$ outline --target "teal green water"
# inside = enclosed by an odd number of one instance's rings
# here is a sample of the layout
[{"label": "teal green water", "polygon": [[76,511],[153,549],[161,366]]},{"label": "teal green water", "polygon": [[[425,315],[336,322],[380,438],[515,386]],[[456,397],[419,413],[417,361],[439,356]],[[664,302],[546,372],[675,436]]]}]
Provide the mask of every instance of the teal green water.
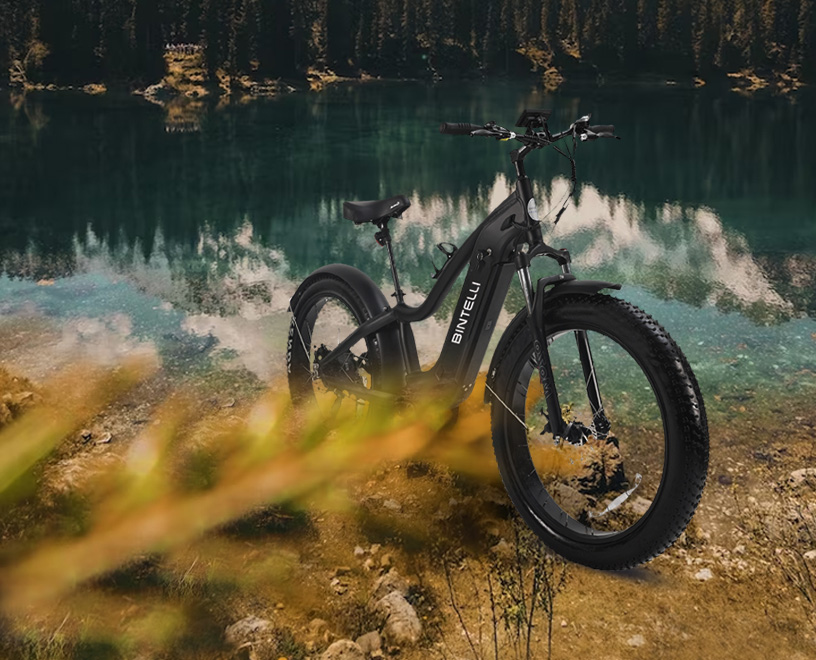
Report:
[{"label": "teal green water", "polygon": [[[513,185],[508,144],[439,135],[439,121],[496,121],[509,127],[523,107],[552,108],[551,128],[559,129],[586,112],[598,123],[614,123],[623,139],[579,146],[577,196],[556,229],[545,219],[547,241],[571,250],[577,275],[622,282],[622,295],[654,315],[685,349],[706,394],[743,399],[806,394],[816,383],[816,133],[814,96],[745,98],[738,94],[662,87],[565,88],[549,95],[526,83],[483,84],[376,83],[338,87],[235,106],[209,107],[186,120],[184,133],[162,108],[135,98],[42,95],[0,104],[0,318],[20,338],[20,327],[41,327],[35,342],[11,341],[0,347],[0,362],[16,363],[40,373],[80,355],[110,362],[132,353],[150,353],[181,375],[212,369],[242,371],[265,382],[282,373],[287,302],[299,281],[313,269],[334,260],[354,264],[385,284],[388,266],[370,231],[342,219],[341,201],[407,194],[414,205],[395,225],[397,258],[413,302],[430,289],[434,244],[445,239],[459,244]],[[542,152],[527,159],[540,210],[557,203],[567,189],[567,163],[555,154]],[[451,304],[417,330],[425,361],[432,361],[442,341]],[[509,315],[522,304],[515,291],[506,304]]]}]

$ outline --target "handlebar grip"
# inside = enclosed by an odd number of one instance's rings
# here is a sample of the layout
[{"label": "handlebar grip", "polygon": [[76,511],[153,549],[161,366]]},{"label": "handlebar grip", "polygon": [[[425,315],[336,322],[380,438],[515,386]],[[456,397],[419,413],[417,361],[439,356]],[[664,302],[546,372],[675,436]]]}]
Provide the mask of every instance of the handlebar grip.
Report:
[{"label": "handlebar grip", "polygon": [[593,125],[588,127],[589,130],[595,133],[614,133],[614,125]]},{"label": "handlebar grip", "polygon": [[440,127],[440,133],[454,135],[470,135],[471,131],[480,130],[484,128],[483,126],[469,123],[457,123],[443,122]]}]

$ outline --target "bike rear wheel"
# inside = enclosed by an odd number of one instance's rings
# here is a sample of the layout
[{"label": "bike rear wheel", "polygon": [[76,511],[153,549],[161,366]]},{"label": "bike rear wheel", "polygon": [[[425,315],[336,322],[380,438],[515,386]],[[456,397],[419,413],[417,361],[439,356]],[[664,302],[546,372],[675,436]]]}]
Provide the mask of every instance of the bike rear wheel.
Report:
[{"label": "bike rear wheel", "polygon": [[287,368],[290,393],[295,404],[315,404],[323,415],[331,417],[341,412],[354,414],[366,418],[372,404],[364,391],[381,388],[381,373],[382,357],[376,335],[359,341],[328,367],[320,368],[321,360],[369,317],[366,307],[352,287],[341,280],[327,276],[315,280],[303,293],[293,314],[287,346]]},{"label": "bike rear wheel", "polygon": [[[508,493],[525,521],[544,541],[569,560],[599,569],[624,569],[643,563],[664,551],[682,533],[694,513],[705,483],[708,457],[708,432],[703,400],[687,359],[665,330],[648,315],[626,302],[603,294],[563,296],[546,308],[544,322],[556,386],[565,420],[584,430],[578,443],[562,441],[557,446],[547,429],[546,407],[533,354],[533,339],[526,322],[517,324],[493,375],[492,428],[496,458]],[[579,342],[587,337],[605,415],[611,426],[600,425],[587,393],[587,379],[580,359]]]}]

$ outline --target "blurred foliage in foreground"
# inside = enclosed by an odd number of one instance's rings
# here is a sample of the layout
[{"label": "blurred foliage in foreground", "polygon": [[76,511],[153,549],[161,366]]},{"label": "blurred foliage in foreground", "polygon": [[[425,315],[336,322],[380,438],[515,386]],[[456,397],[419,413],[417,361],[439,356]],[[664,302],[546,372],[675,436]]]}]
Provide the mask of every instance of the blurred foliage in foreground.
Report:
[{"label": "blurred foliage in foreground", "polygon": [[[277,387],[246,408],[203,415],[192,399],[178,393],[159,405],[136,439],[91,455],[91,459],[118,453],[118,461],[106,463],[93,477],[63,493],[49,492],[45,471],[59,472],[66,446],[88,420],[146,377],[149,367],[132,363],[106,373],[81,369],[61,375],[35,395],[32,407],[0,430],[0,486],[5,532],[11,519],[23,517],[22,530],[13,539],[6,532],[0,560],[0,607],[8,629],[4,643],[25,657],[94,657],[92,653],[77,655],[75,636],[64,636],[72,624],[54,617],[59,603],[83,603],[83,610],[104,617],[113,604],[105,589],[126,590],[136,581],[153,586],[138,599],[155,604],[142,621],[129,625],[130,643],[113,633],[114,646],[183,643],[178,637],[215,636],[219,645],[224,622],[207,620],[199,604],[204,600],[229,598],[243,581],[284,580],[292,557],[284,550],[265,559],[258,574],[226,555],[221,572],[211,567],[203,578],[195,571],[197,555],[186,570],[165,570],[165,558],[172,564],[194,540],[206,545],[205,532],[224,528],[241,537],[241,519],[261,515],[261,525],[298,526],[298,501],[343,502],[342,485],[348,478],[375,470],[384,463],[412,459],[441,462],[486,476],[495,472],[488,437],[490,426],[478,392],[471,397],[471,407],[452,431],[443,429],[450,416],[442,400],[427,400],[400,410],[381,410],[371,414],[363,425],[353,412],[341,409],[329,423],[318,410],[292,409],[286,387]],[[56,511],[63,522],[54,528],[42,522]],[[283,509],[264,508],[279,503]]]}]

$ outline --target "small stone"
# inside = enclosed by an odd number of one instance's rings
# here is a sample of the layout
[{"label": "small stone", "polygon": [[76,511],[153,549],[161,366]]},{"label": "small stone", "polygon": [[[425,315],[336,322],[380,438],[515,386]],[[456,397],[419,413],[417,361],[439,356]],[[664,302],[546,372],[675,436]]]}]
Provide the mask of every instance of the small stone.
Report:
[{"label": "small stone", "polygon": [[324,619],[314,618],[307,626],[307,636],[313,647],[315,644],[322,645],[326,644],[330,641],[331,635],[328,623]]},{"label": "small stone", "polygon": [[360,646],[350,640],[337,640],[327,648],[321,656],[321,660],[365,660],[365,656]]},{"label": "small stone", "polygon": [[559,482],[555,488],[554,496],[561,508],[571,516],[577,519],[583,516],[589,506],[589,498],[577,489],[568,484]]},{"label": "small stone", "polygon": [[87,429],[83,429],[80,433],[80,437],[86,442],[90,440],[92,437],[92,433],[91,431]]},{"label": "small stone", "polygon": [[108,432],[102,435],[99,440],[96,441],[96,444],[107,444],[111,442],[112,438],[112,433]]},{"label": "small stone", "polygon": [[372,571],[376,567],[376,563],[375,560],[370,557],[363,562],[363,569],[367,571]]},{"label": "small stone", "polygon": [[353,552],[355,557],[360,557],[364,556],[366,551],[360,546],[356,546]]},{"label": "small stone", "polygon": [[704,568],[695,573],[694,578],[699,581],[707,581],[713,578],[714,576],[712,572],[709,568]]},{"label": "small stone", "polygon": [[379,632],[375,630],[367,633],[359,637],[355,642],[361,649],[366,656],[371,655],[380,650],[382,646],[382,640]]},{"label": "small stone", "polygon": [[336,577],[344,576],[351,573],[351,567],[347,566],[339,566],[334,569],[333,575]]},{"label": "small stone", "polygon": [[499,557],[503,557],[507,558],[512,556],[513,552],[512,548],[506,540],[502,538],[499,542],[490,548],[490,552],[495,555]]},{"label": "small stone", "polygon": [[374,543],[376,544],[372,544],[369,550],[369,554],[373,555],[377,554],[381,548],[380,544]]},{"label": "small stone", "polygon": [[409,586],[407,581],[398,573],[396,569],[393,568],[385,574],[381,576],[375,581],[371,594],[371,601],[375,603],[394,591],[404,597],[408,592]]},{"label": "small stone", "polygon": [[228,643],[234,646],[238,646],[255,640],[260,635],[270,629],[272,625],[270,621],[258,617],[253,615],[250,615],[232,624],[225,629],[225,638]]},{"label": "small stone", "polygon": [[564,628],[568,626],[568,622],[566,620],[562,619],[560,623],[561,627]]},{"label": "small stone", "polygon": [[745,546],[743,544],[739,544],[733,550],[734,554],[745,554],[745,550],[746,550]]},{"label": "small stone", "polygon": [[631,647],[642,647],[645,643],[645,639],[641,634],[636,634],[631,637],[627,640],[627,644]]},{"label": "small stone", "polygon": [[275,607],[276,607],[277,610],[283,610],[285,607],[284,603],[280,602],[278,602]]},{"label": "small stone", "polygon": [[725,486],[731,486],[733,483],[733,479],[730,475],[720,474],[717,479],[719,484]]},{"label": "small stone", "polygon": [[380,562],[380,567],[385,570],[390,569],[393,565],[393,555],[390,553],[386,553],[381,556]]},{"label": "small stone", "polygon": [[802,468],[791,472],[788,482],[791,486],[796,487],[800,486],[806,483],[816,485],[816,467],[811,467],[807,468]]},{"label": "small stone", "polygon": [[643,516],[648,511],[652,504],[652,500],[645,498],[641,496],[637,496],[632,500],[631,504],[631,508],[634,513],[639,516]]},{"label": "small stone", "polygon": [[321,635],[329,629],[328,624],[325,620],[318,618],[314,618],[307,626],[307,630],[312,634]]},{"label": "small stone", "polygon": [[399,512],[402,508],[399,503],[392,499],[388,499],[383,502],[383,506],[388,509],[392,511]]},{"label": "small stone", "polygon": [[804,553],[803,556],[804,560],[808,562],[816,562],[816,549],[814,549]]},{"label": "small stone", "polygon": [[234,407],[236,402],[234,398],[229,398],[222,406],[222,408],[230,408]]},{"label": "small stone", "polygon": [[416,644],[421,637],[422,627],[414,608],[401,594],[395,591],[390,593],[377,602],[374,610],[386,616],[386,620],[383,629],[383,635],[391,647],[400,647]]}]

